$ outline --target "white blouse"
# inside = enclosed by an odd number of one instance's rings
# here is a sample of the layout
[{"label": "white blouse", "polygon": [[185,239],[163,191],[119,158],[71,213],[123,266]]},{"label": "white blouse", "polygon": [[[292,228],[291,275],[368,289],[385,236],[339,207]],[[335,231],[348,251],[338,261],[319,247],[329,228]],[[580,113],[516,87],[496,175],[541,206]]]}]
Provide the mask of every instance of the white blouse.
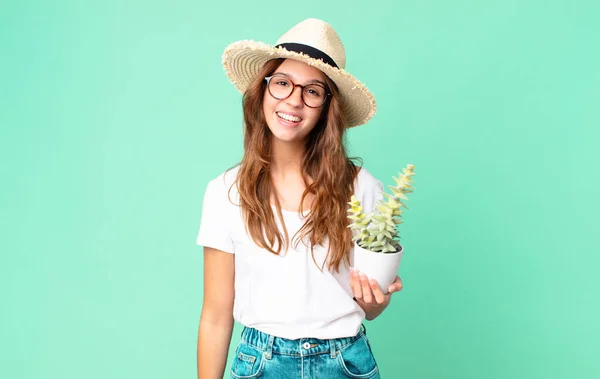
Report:
[{"label": "white blouse", "polygon": [[[330,272],[326,264],[320,272],[325,258],[326,248],[322,246],[315,246],[314,255],[319,267],[315,265],[309,248],[301,240],[296,247],[291,243],[288,251],[277,255],[258,247],[246,233],[239,204],[239,196],[236,186],[232,187],[229,201],[228,192],[235,180],[239,165],[228,172],[224,172],[209,182],[204,196],[200,226],[196,241],[198,245],[210,247],[235,255],[235,294],[233,314],[235,320],[241,324],[280,337],[293,339],[314,337],[324,339],[355,336],[366,314],[353,299],[347,265],[342,260],[339,273]],[[355,182],[355,194],[362,204],[364,212],[371,212],[377,200],[383,197],[383,184],[362,167]],[[304,221],[300,213],[282,210],[290,239],[300,229]],[[276,223],[280,227],[279,219],[275,214]]]}]

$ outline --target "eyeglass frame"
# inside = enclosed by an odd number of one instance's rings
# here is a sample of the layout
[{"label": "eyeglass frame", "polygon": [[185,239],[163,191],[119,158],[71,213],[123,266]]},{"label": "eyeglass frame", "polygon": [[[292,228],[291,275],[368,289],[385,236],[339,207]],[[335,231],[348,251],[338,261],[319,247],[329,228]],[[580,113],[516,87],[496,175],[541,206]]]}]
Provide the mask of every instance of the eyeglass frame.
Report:
[{"label": "eyeglass frame", "polygon": [[[276,74],[277,75],[268,76],[263,79],[267,82],[266,86],[269,93],[272,97],[278,100],[284,100],[290,97],[294,92],[296,87],[301,87],[301,98],[303,102],[307,107],[315,109],[323,106],[327,101],[328,97],[332,95],[325,86],[317,83],[312,83],[305,85],[295,84],[292,79],[284,75]],[[271,92],[269,86],[271,79],[276,76],[280,76],[285,78],[290,81],[292,85],[292,89],[289,95],[283,98],[279,98],[274,96]],[[304,88],[313,85],[322,87],[325,91],[325,96],[322,104],[314,107],[307,104],[304,98]]]}]

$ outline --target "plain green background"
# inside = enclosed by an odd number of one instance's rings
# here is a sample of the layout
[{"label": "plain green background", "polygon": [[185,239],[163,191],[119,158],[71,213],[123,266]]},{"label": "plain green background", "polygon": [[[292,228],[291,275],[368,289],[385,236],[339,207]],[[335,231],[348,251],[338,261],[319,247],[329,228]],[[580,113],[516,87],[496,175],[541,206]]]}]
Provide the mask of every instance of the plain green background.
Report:
[{"label": "plain green background", "polygon": [[[0,377],[9,379],[194,378],[196,374],[196,336],[202,301],[202,248],[195,244],[206,183],[242,158],[241,97],[225,77],[220,61],[224,46],[240,38],[273,42],[290,27],[308,16],[325,19],[339,32],[347,50],[347,69],[369,87],[378,101],[378,114],[366,125],[348,131],[350,155],[363,157],[366,168],[386,184],[408,162],[416,165],[415,187],[401,229],[405,253],[399,273],[405,286],[382,316],[366,325],[383,378],[600,378],[600,299],[598,246],[600,107],[600,5],[595,1],[345,1],[261,2],[239,1],[7,1],[0,4],[0,235]],[[230,351],[239,342],[240,325],[236,325]]]}]

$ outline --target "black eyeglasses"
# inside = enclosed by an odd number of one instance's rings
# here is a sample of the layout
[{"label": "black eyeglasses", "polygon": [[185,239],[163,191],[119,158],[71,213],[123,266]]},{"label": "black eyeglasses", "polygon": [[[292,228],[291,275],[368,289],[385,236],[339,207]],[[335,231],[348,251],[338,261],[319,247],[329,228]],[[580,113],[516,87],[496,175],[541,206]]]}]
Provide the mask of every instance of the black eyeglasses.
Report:
[{"label": "black eyeglasses", "polygon": [[305,105],[311,108],[317,108],[322,106],[326,102],[327,97],[331,95],[323,85],[315,83],[313,83],[306,85],[294,84],[292,80],[286,76],[282,75],[274,75],[265,78],[270,95],[276,99],[281,100],[288,98],[293,92],[296,86],[301,88],[301,97]]}]

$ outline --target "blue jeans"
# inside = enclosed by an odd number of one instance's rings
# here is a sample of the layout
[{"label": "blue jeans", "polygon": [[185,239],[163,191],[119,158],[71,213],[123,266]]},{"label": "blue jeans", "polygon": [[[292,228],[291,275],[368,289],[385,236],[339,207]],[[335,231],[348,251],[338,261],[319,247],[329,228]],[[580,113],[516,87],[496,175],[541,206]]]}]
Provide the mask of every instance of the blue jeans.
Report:
[{"label": "blue jeans", "polygon": [[272,379],[319,379],[380,378],[379,369],[372,353],[370,344],[365,333],[366,329],[363,325],[357,336],[325,340],[313,338],[304,338],[293,340],[277,337],[261,332],[253,328],[244,327],[241,340],[236,349],[231,372],[231,378],[236,379],[255,378]]}]

